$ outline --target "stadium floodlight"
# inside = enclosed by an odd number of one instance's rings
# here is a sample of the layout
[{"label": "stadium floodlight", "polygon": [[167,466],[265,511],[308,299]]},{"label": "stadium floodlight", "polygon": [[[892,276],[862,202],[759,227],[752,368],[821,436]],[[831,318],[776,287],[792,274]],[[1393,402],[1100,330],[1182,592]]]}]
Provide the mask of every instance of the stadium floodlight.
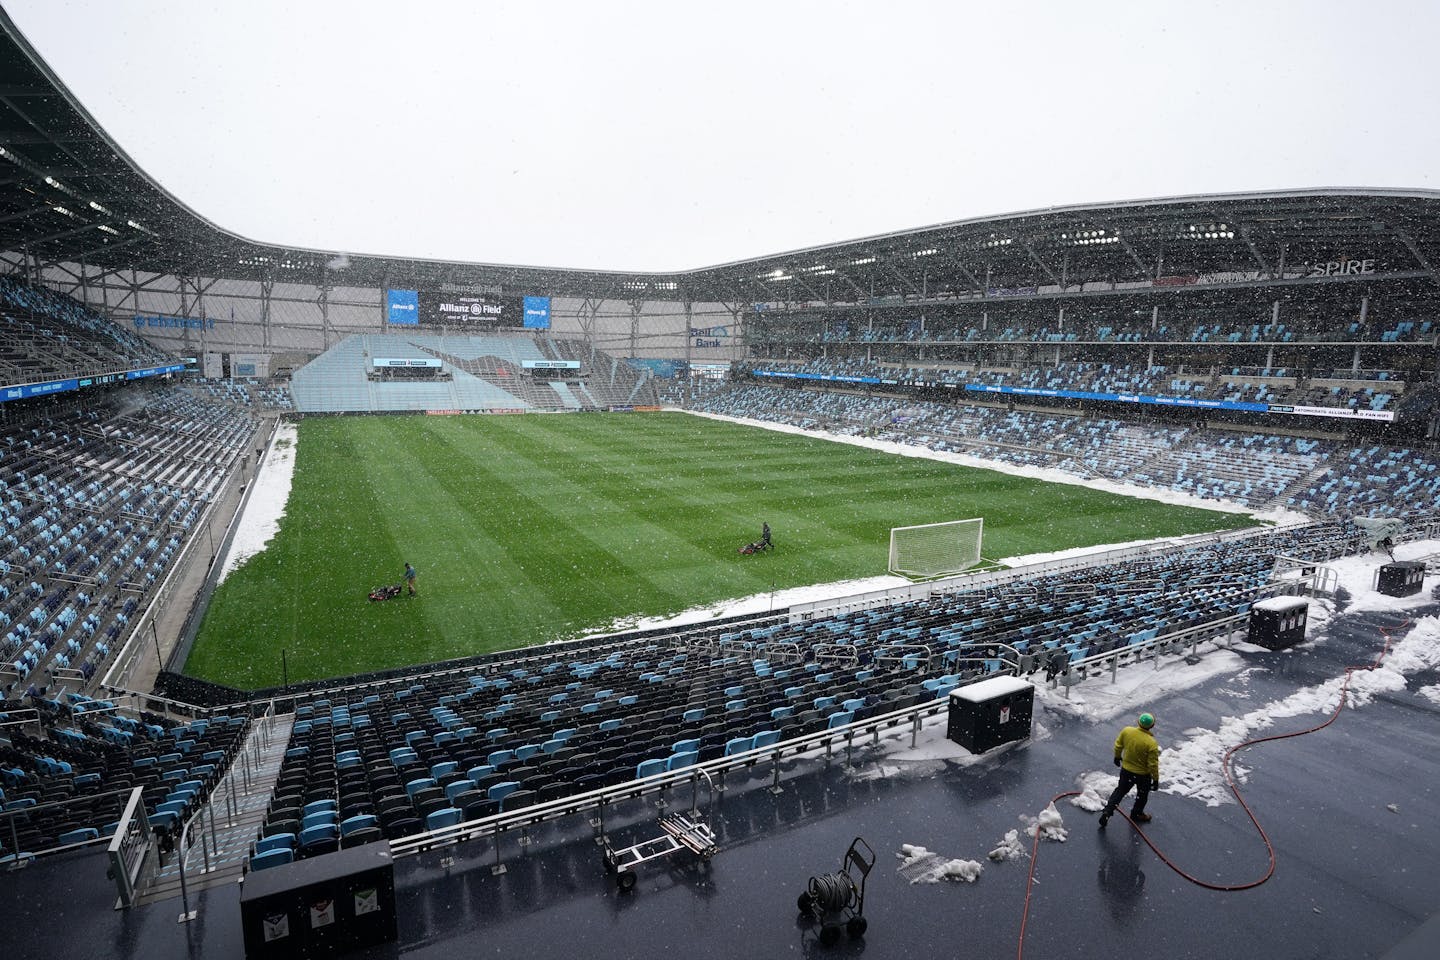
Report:
[{"label": "stadium floodlight", "polygon": [[912,579],[928,579],[962,572],[980,563],[983,534],[983,518],[970,519],[904,527],[892,528],[891,533],[888,569],[890,573]]}]

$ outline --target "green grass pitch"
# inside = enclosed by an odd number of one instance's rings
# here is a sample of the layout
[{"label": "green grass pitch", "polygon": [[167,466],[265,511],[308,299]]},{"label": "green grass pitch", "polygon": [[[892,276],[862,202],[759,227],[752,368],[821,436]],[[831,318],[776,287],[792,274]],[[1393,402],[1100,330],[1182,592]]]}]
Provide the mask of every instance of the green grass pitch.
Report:
[{"label": "green grass pitch", "polygon": [[[890,527],[982,516],[985,520],[984,555],[996,557],[1244,526],[1248,517],[1149,501],[706,419],[671,413],[484,417],[365,417],[310,419],[301,422],[294,485],[279,533],[266,550],[232,573],[216,592],[185,670],[188,674],[247,689],[280,684],[283,648],[291,681],[332,677],[528,645],[604,627],[620,616],[670,614],[697,605],[779,589],[886,573]],[[417,566],[419,597],[368,603],[369,588],[400,581],[406,560]],[[775,551],[742,557],[737,548],[758,536],[762,520],[773,527]]]}]

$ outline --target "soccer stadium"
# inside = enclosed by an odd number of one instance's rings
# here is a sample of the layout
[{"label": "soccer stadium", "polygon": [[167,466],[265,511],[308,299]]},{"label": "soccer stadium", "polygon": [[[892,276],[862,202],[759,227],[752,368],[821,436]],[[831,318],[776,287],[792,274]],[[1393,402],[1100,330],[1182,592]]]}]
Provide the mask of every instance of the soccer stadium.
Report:
[{"label": "soccer stadium", "polygon": [[[0,13],[0,440],[0,680],[0,902],[8,957],[372,957],[948,956],[1430,957],[1440,937],[1440,578],[1440,192],[1420,189],[1304,189],[1071,205],[973,218],[679,272],[613,272],[381,257],[253,243],[192,211],[145,173],[80,104],[11,20]],[[1131,759],[1153,725],[1160,766]]]}]

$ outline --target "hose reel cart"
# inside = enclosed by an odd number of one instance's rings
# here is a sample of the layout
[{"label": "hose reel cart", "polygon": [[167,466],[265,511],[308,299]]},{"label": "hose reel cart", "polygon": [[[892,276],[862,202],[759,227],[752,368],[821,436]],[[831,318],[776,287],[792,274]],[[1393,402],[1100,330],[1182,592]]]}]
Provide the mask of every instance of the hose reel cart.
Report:
[{"label": "hose reel cart", "polygon": [[862,938],[869,924],[863,915],[866,878],[875,864],[876,856],[869,843],[856,836],[845,853],[840,872],[811,877],[807,889],[798,896],[797,905],[802,920],[821,924],[819,939],[822,945],[829,946],[838,941],[842,928],[851,939]]}]

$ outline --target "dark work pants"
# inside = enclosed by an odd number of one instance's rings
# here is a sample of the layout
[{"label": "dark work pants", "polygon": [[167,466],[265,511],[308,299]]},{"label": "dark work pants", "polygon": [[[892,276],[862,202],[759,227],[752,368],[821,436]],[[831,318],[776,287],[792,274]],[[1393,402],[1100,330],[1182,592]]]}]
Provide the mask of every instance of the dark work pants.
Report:
[{"label": "dark work pants", "polygon": [[1151,787],[1151,778],[1145,774],[1136,774],[1122,767],[1119,778],[1119,783],[1107,802],[1102,815],[1109,817],[1133,786],[1137,788],[1137,796],[1131,812],[1134,815],[1143,813]]}]

